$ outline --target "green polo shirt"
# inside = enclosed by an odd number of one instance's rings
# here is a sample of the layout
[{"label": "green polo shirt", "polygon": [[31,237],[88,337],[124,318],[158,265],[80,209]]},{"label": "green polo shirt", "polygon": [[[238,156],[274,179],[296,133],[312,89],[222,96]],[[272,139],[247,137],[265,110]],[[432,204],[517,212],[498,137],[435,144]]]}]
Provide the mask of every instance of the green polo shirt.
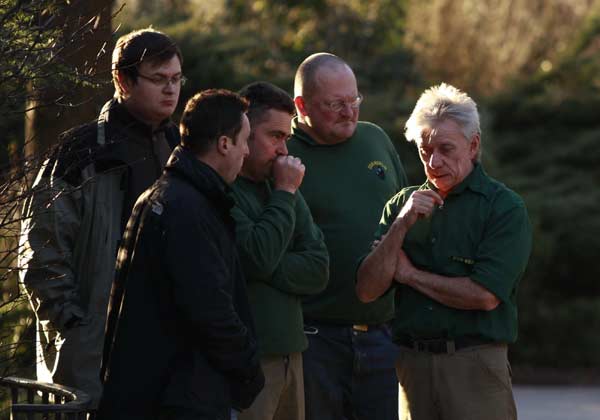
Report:
[{"label": "green polo shirt", "polygon": [[[417,268],[451,278],[467,276],[497,296],[501,302],[493,311],[454,309],[439,303],[410,287],[396,283],[395,305],[396,309],[393,325],[394,336],[408,335],[414,338],[453,338],[469,336],[497,342],[514,342],[517,337],[517,308],[516,301],[518,285],[527,264],[531,248],[531,228],[525,204],[518,195],[501,183],[490,178],[477,163],[472,172],[448,194],[443,205],[435,210],[431,217],[418,220],[409,230],[404,240],[403,249]],[[434,189],[428,182],[423,185],[406,188],[393,197],[385,206],[376,237],[385,234],[412,193],[417,190]]]}]

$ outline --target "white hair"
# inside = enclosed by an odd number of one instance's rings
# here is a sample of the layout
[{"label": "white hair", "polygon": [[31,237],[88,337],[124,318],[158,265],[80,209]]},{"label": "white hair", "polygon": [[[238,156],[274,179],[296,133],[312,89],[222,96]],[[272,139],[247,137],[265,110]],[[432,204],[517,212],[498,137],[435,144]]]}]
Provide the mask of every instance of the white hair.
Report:
[{"label": "white hair", "polygon": [[[481,134],[479,115],[476,103],[467,94],[452,86],[442,82],[440,85],[434,86],[424,91],[417,102],[413,111],[405,126],[405,137],[410,142],[415,142],[420,141],[424,129],[434,127],[436,124],[448,119],[452,120],[458,124],[467,140],[470,141],[475,134]],[[476,159],[479,160],[481,155],[481,145]]]}]

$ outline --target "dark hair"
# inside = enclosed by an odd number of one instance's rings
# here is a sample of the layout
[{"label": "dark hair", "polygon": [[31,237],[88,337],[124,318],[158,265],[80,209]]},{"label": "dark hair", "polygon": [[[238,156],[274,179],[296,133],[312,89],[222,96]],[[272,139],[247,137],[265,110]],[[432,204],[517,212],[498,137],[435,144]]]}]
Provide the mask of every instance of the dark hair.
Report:
[{"label": "dark hair", "polygon": [[[116,81],[118,72],[130,79],[133,83],[137,83],[139,65],[144,62],[148,62],[154,64],[160,64],[170,60],[173,56],[177,56],[181,64],[183,64],[182,54],[179,48],[171,38],[165,34],[152,28],[146,28],[131,32],[120,37],[117,41],[112,57],[112,66],[113,80]],[[114,83],[118,88],[118,83]]]},{"label": "dark hair", "polygon": [[248,102],[237,94],[226,89],[211,89],[196,93],[187,103],[180,122],[181,144],[197,155],[204,155],[209,150],[211,145],[217,142],[218,138],[224,135],[232,138],[234,142],[242,126],[242,115],[248,110]]},{"label": "dark hair", "polygon": [[248,117],[252,125],[258,124],[262,121],[263,117],[268,110],[272,109],[285,112],[291,115],[295,114],[295,106],[292,98],[286,91],[268,82],[262,81],[258,81],[245,86],[237,93],[242,97],[249,101]]}]

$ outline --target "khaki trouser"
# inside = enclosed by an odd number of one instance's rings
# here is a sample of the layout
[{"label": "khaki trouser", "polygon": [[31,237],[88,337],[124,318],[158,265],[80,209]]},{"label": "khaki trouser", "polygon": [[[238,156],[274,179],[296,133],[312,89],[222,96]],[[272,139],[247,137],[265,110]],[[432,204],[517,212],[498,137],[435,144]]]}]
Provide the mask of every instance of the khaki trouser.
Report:
[{"label": "khaki trouser", "polygon": [[517,420],[517,415],[512,390],[510,366],[507,357],[507,345],[486,345],[463,349],[451,354],[434,354],[401,347],[400,355],[396,363],[397,376],[406,396],[410,420]]},{"label": "khaki trouser", "polygon": [[265,377],[265,386],[249,409],[245,410],[237,416],[239,420],[305,420],[304,387],[302,357],[302,353],[292,353],[287,356],[266,356],[261,359],[261,364]]}]

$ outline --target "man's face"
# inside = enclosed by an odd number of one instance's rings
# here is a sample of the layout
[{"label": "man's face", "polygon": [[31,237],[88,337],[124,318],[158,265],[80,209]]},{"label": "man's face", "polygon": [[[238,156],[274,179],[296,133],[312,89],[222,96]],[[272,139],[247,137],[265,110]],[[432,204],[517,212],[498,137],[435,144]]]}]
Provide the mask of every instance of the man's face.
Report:
[{"label": "man's face", "polygon": [[249,144],[250,155],[245,159],[242,171],[242,175],[257,182],[262,181],[270,177],[272,172],[273,163],[278,156],[284,156],[288,154],[286,143],[291,133],[291,125],[292,115],[280,110],[270,109],[262,116],[261,121],[251,128],[252,132]]},{"label": "man's face", "polygon": [[420,157],[428,179],[440,192],[444,196],[454,187],[464,180],[474,167],[473,163],[479,148],[479,135],[477,134],[470,140],[466,139],[459,125],[452,120],[447,119],[423,131],[421,138],[417,145]]},{"label": "man's face", "polygon": [[227,155],[227,163],[225,173],[223,177],[225,181],[229,184],[233,183],[240,172],[245,158],[249,155],[248,138],[250,134],[250,125],[246,114],[242,114],[242,126],[234,141],[230,141],[230,147],[229,152]]},{"label": "man's face", "polygon": [[[345,141],[353,135],[357,124],[359,113],[358,106],[354,108],[350,104],[355,101],[359,94],[356,79],[352,71],[348,67],[344,66],[333,69],[328,67],[324,67],[318,70],[316,75],[317,85],[316,92],[311,92],[310,97],[304,98],[304,105],[306,113],[304,119],[309,128],[309,132],[319,144],[335,144]],[[343,104],[339,111],[334,111],[329,107],[339,101]]]},{"label": "man's face", "polygon": [[172,115],[177,105],[181,86],[179,82],[173,82],[182,76],[179,58],[175,55],[168,61],[158,64],[147,62],[141,62],[138,71],[139,75],[136,84],[124,77],[122,85],[125,90],[124,101],[127,108],[132,115],[155,128],[164,120]]}]

